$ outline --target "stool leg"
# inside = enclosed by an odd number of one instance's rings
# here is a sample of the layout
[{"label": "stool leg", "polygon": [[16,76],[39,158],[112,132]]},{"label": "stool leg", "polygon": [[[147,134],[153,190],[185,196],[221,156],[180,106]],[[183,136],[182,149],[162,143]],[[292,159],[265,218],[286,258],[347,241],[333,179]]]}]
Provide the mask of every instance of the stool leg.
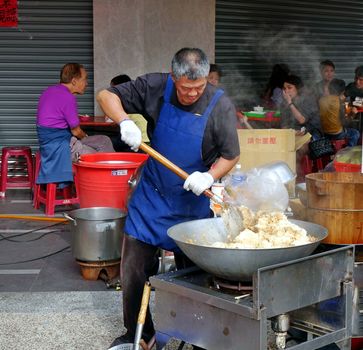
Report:
[{"label": "stool leg", "polygon": [[74,189],[75,193],[74,197],[78,199],[79,189],[78,191],[79,187],[78,178],[77,174],[77,170],[73,171],[73,176],[74,180],[73,185],[74,183]]},{"label": "stool leg", "polygon": [[48,183],[46,186],[46,203],[45,212],[47,216],[53,216],[54,214],[55,207],[56,191],[57,184],[53,183]]},{"label": "stool leg", "polygon": [[5,196],[7,184],[8,165],[8,154],[6,154],[2,153],[2,155],[1,160],[2,158],[1,167],[1,183],[0,194],[0,198],[4,198]]},{"label": "stool leg", "polygon": [[72,184],[71,184],[68,186],[64,187],[62,191],[63,195],[63,198],[66,199],[72,198]]},{"label": "stool leg", "polygon": [[34,190],[33,199],[33,206],[35,209],[39,209],[40,205],[39,196],[40,198],[41,185],[37,184],[34,184],[34,187],[33,192]]},{"label": "stool leg", "polygon": [[33,171],[33,163],[31,151],[26,155],[27,171],[31,190],[33,187],[34,182]]},{"label": "stool leg", "polygon": [[316,158],[316,166],[318,171],[319,171],[323,170],[324,166],[323,168],[323,162],[322,158],[318,158],[317,160]]}]

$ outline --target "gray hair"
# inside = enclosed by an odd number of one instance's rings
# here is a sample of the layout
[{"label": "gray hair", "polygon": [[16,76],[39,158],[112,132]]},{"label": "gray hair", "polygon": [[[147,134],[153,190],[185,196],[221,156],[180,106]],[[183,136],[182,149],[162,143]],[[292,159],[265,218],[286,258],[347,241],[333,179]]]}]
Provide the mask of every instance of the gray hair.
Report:
[{"label": "gray hair", "polygon": [[195,80],[200,78],[204,78],[208,76],[210,67],[209,61],[205,53],[201,49],[197,48],[182,48],[175,54],[172,60],[172,71],[173,75],[177,80],[184,76],[191,80]]}]

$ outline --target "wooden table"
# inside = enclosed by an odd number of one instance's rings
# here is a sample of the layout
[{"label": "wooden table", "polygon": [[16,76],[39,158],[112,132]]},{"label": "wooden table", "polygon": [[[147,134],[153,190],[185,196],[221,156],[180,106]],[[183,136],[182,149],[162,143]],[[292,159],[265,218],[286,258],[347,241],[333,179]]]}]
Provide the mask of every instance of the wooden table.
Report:
[{"label": "wooden table", "polygon": [[83,116],[80,116],[80,125],[83,126],[102,127],[114,127],[118,126],[117,123],[113,122],[106,121],[107,117],[103,116],[91,116],[87,117]]},{"label": "wooden table", "polygon": [[119,137],[119,127],[118,123],[106,121],[107,117],[103,116],[90,116],[86,118],[84,116],[80,116],[80,125],[83,131],[87,133],[89,136],[94,135],[101,135],[99,134],[105,135],[113,139]]},{"label": "wooden table", "polygon": [[248,119],[249,124],[254,128],[258,129],[265,128],[279,128],[280,126],[280,114],[276,112],[276,115],[270,111],[260,116],[254,116],[254,114],[250,112],[237,111],[237,117],[240,121],[241,125],[243,123],[241,119],[245,115]]}]

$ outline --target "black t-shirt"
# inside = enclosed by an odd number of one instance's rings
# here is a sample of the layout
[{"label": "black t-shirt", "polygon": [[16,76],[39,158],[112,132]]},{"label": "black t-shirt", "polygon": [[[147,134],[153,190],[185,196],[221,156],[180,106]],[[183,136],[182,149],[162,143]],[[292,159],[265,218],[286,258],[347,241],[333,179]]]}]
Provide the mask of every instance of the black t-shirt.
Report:
[{"label": "black t-shirt", "polygon": [[352,102],[356,101],[357,96],[361,102],[362,101],[363,95],[363,89],[358,89],[353,81],[352,83],[348,84],[345,91],[345,95],[348,97],[350,97],[350,101]]},{"label": "black t-shirt", "polygon": [[[219,156],[229,160],[233,159],[239,155],[239,148],[238,137],[236,129],[236,112],[234,106],[228,97],[223,94],[220,98],[209,116],[203,138],[202,151],[202,157],[206,166],[210,167]],[[168,76],[168,73],[151,73],[139,77],[135,80],[109,88],[108,90],[118,95],[126,112],[142,114],[148,123],[148,135],[151,140],[152,136],[163,102],[163,98]],[[175,87],[172,92],[171,103],[180,109],[196,114],[202,115],[205,111],[216,91],[215,87],[208,83],[200,99],[193,104],[188,106],[182,105],[178,102]]]}]

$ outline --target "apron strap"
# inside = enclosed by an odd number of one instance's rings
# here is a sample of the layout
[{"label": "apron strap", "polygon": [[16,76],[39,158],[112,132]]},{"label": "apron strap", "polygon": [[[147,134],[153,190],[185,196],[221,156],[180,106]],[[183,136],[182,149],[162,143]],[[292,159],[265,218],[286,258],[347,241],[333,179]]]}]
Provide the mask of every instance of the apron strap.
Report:
[{"label": "apron strap", "polygon": [[210,103],[205,111],[203,115],[204,118],[208,118],[213,109],[221,96],[225,93],[224,92],[222,89],[218,89],[214,95]]},{"label": "apron strap", "polygon": [[166,103],[170,103],[171,96],[174,83],[172,79],[171,74],[168,75],[167,83],[164,94],[164,102]]}]

